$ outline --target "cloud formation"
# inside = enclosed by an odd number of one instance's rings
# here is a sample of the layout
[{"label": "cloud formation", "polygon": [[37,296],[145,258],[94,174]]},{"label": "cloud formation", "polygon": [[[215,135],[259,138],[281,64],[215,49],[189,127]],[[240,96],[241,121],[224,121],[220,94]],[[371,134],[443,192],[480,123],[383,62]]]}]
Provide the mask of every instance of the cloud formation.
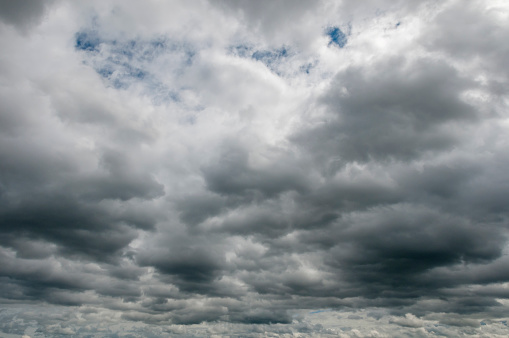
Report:
[{"label": "cloud formation", "polygon": [[404,336],[507,335],[508,240],[507,111],[509,75],[505,67],[508,6],[501,1],[455,1],[374,2],[296,1],[199,1],[147,2],[115,1],[0,3],[0,38],[4,47],[0,61],[0,298],[0,330],[6,334],[37,337],[50,335],[99,336],[328,336],[351,337]]}]

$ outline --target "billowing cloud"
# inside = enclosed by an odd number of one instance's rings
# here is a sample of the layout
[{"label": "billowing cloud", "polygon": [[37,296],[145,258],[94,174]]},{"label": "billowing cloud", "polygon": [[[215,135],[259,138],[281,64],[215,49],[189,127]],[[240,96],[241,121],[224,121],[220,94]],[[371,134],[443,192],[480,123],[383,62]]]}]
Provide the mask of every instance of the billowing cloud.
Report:
[{"label": "billowing cloud", "polygon": [[36,337],[65,335],[84,336],[337,336],[341,337],[507,335],[508,283],[508,148],[506,46],[508,6],[500,1],[420,1],[408,2],[256,1],[137,2],[136,1],[0,2],[0,37],[3,48],[0,64],[0,265],[0,330],[7,335]]}]

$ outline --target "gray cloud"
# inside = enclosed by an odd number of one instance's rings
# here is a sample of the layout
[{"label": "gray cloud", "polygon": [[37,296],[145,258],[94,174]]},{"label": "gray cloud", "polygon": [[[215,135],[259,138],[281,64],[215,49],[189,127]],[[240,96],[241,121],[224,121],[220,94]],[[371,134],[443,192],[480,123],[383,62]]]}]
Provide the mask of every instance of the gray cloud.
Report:
[{"label": "gray cloud", "polygon": [[456,70],[445,63],[426,59],[411,61],[400,56],[373,64],[349,68],[337,75],[328,93],[324,96],[323,101],[331,115],[326,117],[324,122],[309,130],[304,130],[294,136],[296,142],[309,149],[322,162],[332,158],[341,162],[395,159],[400,160],[408,160],[421,156],[427,151],[436,151],[449,149],[456,143],[459,136],[452,132],[456,122],[475,121],[475,108],[462,101],[461,95],[465,90],[474,87],[470,79],[462,78]]},{"label": "gray cloud", "polygon": [[5,0],[0,1],[0,18],[6,23],[10,24],[23,31],[25,31],[32,26],[40,22],[45,12],[46,8],[54,2],[53,0],[39,1],[30,0],[21,2],[16,2]]},{"label": "gray cloud", "polygon": [[[377,2],[361,6],[330,1],[270,2],[202,1],[192,8],[181,1],[170,4],[109,1],[65,4],[57,3],[16,5],[4,3],[1,20],[17,29],[0,29],[0,38],[6,49],[0,63],[0,302],[6,307],[0,314],[0,330],[6,334],[100,336],[202,336],[225,335],[254,337],[276,335],[363,337],[373,336],[502,335],[507,329],[508,236],[507,133],[507,74],[504,65],[507,5],[497,4],[421,1],[410,4]],[[348,41],[340,48],[330,45],[329,27],[341,29]]]}]

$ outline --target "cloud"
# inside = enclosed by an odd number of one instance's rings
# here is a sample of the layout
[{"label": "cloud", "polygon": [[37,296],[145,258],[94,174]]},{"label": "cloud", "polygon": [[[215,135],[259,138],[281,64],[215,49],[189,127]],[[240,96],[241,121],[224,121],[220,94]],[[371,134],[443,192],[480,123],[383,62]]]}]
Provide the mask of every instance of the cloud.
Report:
[{"label": "cloud", "polygon": [[0,280],[0,329],[4,334],[100,336],[235,335],[251,337],[286,335],[347,337],[461,335],[503,335],[506,329],[508,265],[507,110],[505,47],[507,6],[501,2],[462,4],[458,1],[337,3],[333,1],[212,1],[159,3],[110,0],[85,2],[0,3],[0,37],[4,52],[0,61]]},{"label": "cloud", "polygon": [[41,1],[34,1],[30,0],[22,3],[9,1],[5,0],[0,2],[0,17],[4,22],[14,26],[21,31],[25,31],[40,22],[48,6],[54,2],[53,0]]},{"label": "cloud", "polygon": [[423,326],[425,322],[421,320],[415,316],[411,314],[406,314],[404,318],[398,317],[396,317],[390,320],[390,322],[404,327],[409,327],[418,328]]},{"label": "cloud", "polygon": [[378,63],[349,68],[337,74],[333,84],[323,99],[326,109],[331,112],[326,117],[326,123],[319,123],[316,127],[304,130],[294,136],[296,142],[310,150],[321,162],[332,156],[343,162],[394,159],[408,160],[419,156],[427,151],[435,151],[445,150],[453,146],[459,136],[451,132],[457,122],[462,124],[466,121],[475,121],[475,110],[461,99],[462,92],[473,86],[467,78],[462,79],[456,70],[445,63],[424,59],[411,61],[401,57],[394,57]]}]

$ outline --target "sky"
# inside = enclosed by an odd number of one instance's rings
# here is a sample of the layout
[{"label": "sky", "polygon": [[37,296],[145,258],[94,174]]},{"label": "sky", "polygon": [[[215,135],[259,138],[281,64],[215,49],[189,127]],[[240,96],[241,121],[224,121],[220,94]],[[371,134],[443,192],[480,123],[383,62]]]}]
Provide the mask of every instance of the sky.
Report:
[{"label": "sky", "polygon": [[509,333],[509,109],[509,4],[502,0],[364,0],[191,0],[77,0],[0,0],[0,337],[430,337],[447,336],[506,337]]}]

